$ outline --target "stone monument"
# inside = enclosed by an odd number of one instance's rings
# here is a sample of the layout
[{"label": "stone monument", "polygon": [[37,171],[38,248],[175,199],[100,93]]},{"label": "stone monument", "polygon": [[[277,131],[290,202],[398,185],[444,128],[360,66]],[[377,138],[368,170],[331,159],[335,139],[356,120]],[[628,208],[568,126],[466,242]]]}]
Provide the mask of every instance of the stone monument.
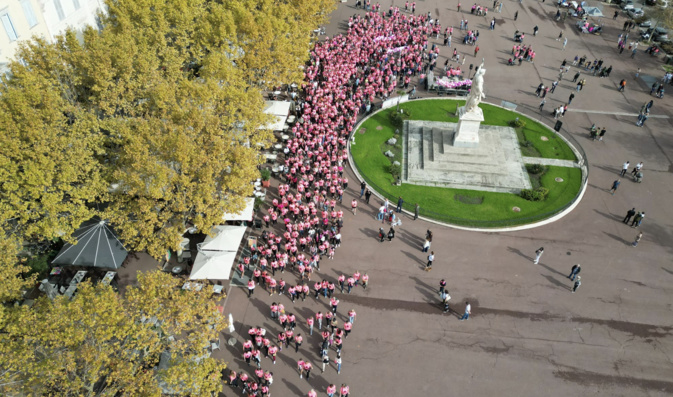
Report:
[{"label": "stone monument", "polygon": [[465,106],[458,108],[459,121],[454,135],[453,146],[457,147],[472,148],[478,147],[479,143],[479,133],[480,125],[484,120],[483,113],[481,109],[478,105],[485,96],[483,89],[485,69],[483,68],[484,64],[483,58],[482,62],[475,74],[472,84],[470,93],[467,99]]}]

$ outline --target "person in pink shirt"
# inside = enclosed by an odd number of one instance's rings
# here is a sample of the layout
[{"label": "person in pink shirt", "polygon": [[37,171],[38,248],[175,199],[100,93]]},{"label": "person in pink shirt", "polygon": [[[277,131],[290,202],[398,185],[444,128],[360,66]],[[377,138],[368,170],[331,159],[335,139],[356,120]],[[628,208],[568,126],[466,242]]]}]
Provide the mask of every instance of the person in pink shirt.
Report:
[{"label": "person in pink shirt", "polygon": [[313,331],[314,323],[314,319],[312,316],[307,318],[307,324],[309,328],[310,335],[312,335]]},{"label": "person in pink shirt", "polygon": [[279,348],[275,346],[270,346],[268,351],[272,361],[273,361],[273,364],[276,364],[277,353],[278,353]]},{"label": "person in pink shirt", "polygon": [[353,199],[351,203],[352,211],[353,215],[356,215],[357,209],[358,204],[356,199]]},{"label": "person in pink shirt", "polygon": [[336,389],[337,389],[335,385],[333,384],[331,384],[327,387],[326,392],[328,396],[329,397],[334,397],[335,392],[336,394]]},{"label": "person in pink shirt", "polygon": [[317,397],[317,392],[313,389],[308,392],[308,397]]},{"label": "person in pink shirt", "polygon": [[356,314],[355,310],[352,309],[348,311],[349,321],[352,325],[353,324],[355,320]]},{"label": "person in pink shirt", "polygon": [[303,365],[304,372],[306,373],[306,378],[308,381],[310,374],[310,372],[312,368],[312,364],[310,362],[306,361]]},{"label": "person in pink shirt", "polygon": [[347,338],[352,329],[352,323],[350,322],[346,322],[345,324],[344,322],[344,327],[345,337]]},{"label": "person in pink shirt", "polygon": [[318,323],[318,329],[321,330],[322,328],[323,315],[320,311],[318,312],[317,312],[315,316],[316,320]]},{"label": "person in pink shirt", "polygon": [[349,388],[346,384],[342,384],[342,385],[339,392],[339,397],[348,397],[349,395]]}]

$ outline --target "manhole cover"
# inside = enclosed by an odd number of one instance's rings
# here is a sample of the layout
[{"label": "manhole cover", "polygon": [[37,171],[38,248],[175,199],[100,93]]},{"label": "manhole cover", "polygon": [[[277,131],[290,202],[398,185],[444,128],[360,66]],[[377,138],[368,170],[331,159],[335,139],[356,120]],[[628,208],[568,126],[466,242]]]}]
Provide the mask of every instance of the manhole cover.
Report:
[{"label": "manhole cover", "polygon": [[381,130],[384,128],[382,126],[378,126],[377,125],[376,130]]},{"label": "manhole cover", "polygon": [[548,141],[549,139],[549,138],[545,136],[541,136],[540,140],[541,139],[543,141]]},{"label": "manhole cover", "polygon": [[556,177],[555,180],[557,182],[563,182],[564,180],[564,179],[560,177]]},{"label": "manhole cover", "polygon": [[520,212],[521,210],[520,208],[515,206],[515,207],[512,208],[512,211],[516,212]]}]

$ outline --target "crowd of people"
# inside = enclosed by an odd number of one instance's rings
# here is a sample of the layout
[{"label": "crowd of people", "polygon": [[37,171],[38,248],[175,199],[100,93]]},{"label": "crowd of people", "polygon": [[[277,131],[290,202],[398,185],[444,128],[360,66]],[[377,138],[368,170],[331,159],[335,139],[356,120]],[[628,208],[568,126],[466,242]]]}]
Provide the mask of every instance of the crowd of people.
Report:
[{"label": "crowd of people", "polygon": [[[297,122],[291,129],[291,137],[286,143],[283,172],[277,195],[263,216],[266,227],[258,243],[237,267],[242,276],[249,275],[247,296],[252,296],[258,285],[271,295],[279,294],[279,298],[270,307],[270,317],[278,323],[280,330],[276,338],[270,337],[264,328],[252,327],[242,353],[244,361],[254,368],[254,376],[232,371],[229,377],[232,387],[241,386],[248,395],[269,396],[274,373],[262,369],[262,356],[269,359],[272,366],[282,350],[294,350],[298,355],[305,336],[295,331],[299,318],[284,306],[301,298],[325,299],[329,309],[304,319],[308,332],[307,339],[313,338],[313,329],[317,328],[320,337],[315,340],[316,350],[324,371],[327,364],[334,362],[338,374],[341,370],[341,355],[344,341],[353,330],[356,314],[354,310],[347,311],[346,320],[340,324],[337,313],[339,301],[334,294],[337,288],[348,293],[360,285],[365,290],[369,283],[369,275],[357,271],[350,276],[342,274],[334,281],[325,276],[309,285],[323,258],[333,259],[341,243],[341,231],[344,222],[343,195],[349,184],[343,172],[348,158],[347,139],[360,113],[369,111],[376,98],[384,99],[399,86],[408,85],[411,77],[420,74],[436,61],[439,47],[428,48],[427,38],[440,32],[441,26],[427,14],[419,16],[404,14],[394,7],[387,15],[371,12],[351,18],[347,34],[333,37],[316,44],[305,70],[305,82],[297,99]],[[299,377],[309,379],[313,365],[308,358],[297,361]],[[338,388],[332,383],[327,389],[328,395],[347,396],[350,388],[345,384]],[[296,277],[296,281],[276,280],[277,272],[289,278]],[[356,215],[357,200],[353,199],[350,210]],[[328,357],[333,349],[335,358]],[[368,0],[364,7],[371,7]]]}]

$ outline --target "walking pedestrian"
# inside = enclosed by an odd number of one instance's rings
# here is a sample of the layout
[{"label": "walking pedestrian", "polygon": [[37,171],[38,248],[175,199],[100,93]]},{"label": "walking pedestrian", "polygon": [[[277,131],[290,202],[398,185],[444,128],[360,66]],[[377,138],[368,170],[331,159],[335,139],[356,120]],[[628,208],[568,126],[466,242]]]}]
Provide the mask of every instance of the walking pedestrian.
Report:
[{"label": "walking pedestrian", "polygon": [[575,277],[579,274],[581,270],[581,266],[580,264],[576,264],[571,268],[571,272],[567,278],[572,279],[570,280],[574,281]]},{"label": "walking pedestrian", "polygon": [[417,220],[419,216],[420,207],[418,203],[415,203],[414,216],[413,220]]},{"label": "walking pedestrian", "polygon": [[471,306],[467,300],[465,303],[465,311],[463,315],[460,320],[460,321],[464,320],[468,320],[471,313]]},{"label": "walking pedestrian", "polygon": [[325,371],[326,366],[329,364],[329,357],[327,353],[328,352],[322,352],[324,353],[322,357],[322,373],[326,372]]},{"label": "walking pedestrian", "polygon": [[568,41],[567,36],[565,39],[564,37],[563,44],[563,50],[567,49],[566,48],[567,43]]},{"label": "walking pedestrian", "polygon": [[623,223],[628,224],[631,219],[636,213],[635,207],[628,211],[624,219],[623,218]]},{"label": "walking pedestrian", "polygon": [[581,277],[579,276],[577,276],[577,278],[574,283],[574,285],[572,289],[572,293],[575,293],[577,289],[578,289],[581,284]]},{"label": "walking pedestrian", "polygon": [[641,239],[643,234],[644,233],[640,232],[639,233],[636,237],[633,243],[632,244],[633,247],[636,247]]},{"label": "walking pedestrian", "polygon": [[614,194],[618,188],[621,182],[621,179],[619,179],[614,181],[610,190],[611,195],[615,195]]},{"label": "walking pedestrian", "polygon": [[254,281],[252,280],[253,279],[249,280],[247,285],[248,291],[248,297],[250,298],[253,293],[254,293],[255,285]]},{"label": "walking pedestrian", "polygon": [[627,162],[623,163],[622,168],[620,175],[622,177],[624,176],[627,171],[629,167],[630,163],[629,161],[625,161]]},{"label": "walking pedestrian", "polygon": [[303,336],[302,338],[301,334],[297,334],[295,337],[295,343],[296,347],[295,348],[295,352],[298,352],[299,348],[301,345],[303,341]]},{"label": "walking pedestrian", "polygon": [[541,247],[535,251],[536,256],[533,262],[535,263],[533,264],[538,264],[541,257],[544,252],[544,247]]},{"label": "walking pedestrian", "polygon": [[431,245],[431,242],[427,239],[426,239],[423,246],[422,251],[423,252],[428,252],[429,249]]},{"label": "walking pedestrian", "polygon": [[626,79],[622,79],[619,84],[619,89],[617,90],[623,93],[626,85]]},{"label": "walking pedestrian", "polygon": [[599,135],[598,139],[599,141],[603,141],[603,138],[606,132],[606,128],[604,127],[603,127],[600,132]]},{"label": "walking pedestrian", "polygon": [[518,17],[518,11],[516,11],[514,15],[514,21],[516,21]]},{"label": "walking pedestrian", "polygon": [[332,384],[331,384],[327,387],[326,392],[328,396],[329,397],[334,397],[334,396],[336,392],[336,385]]},{"label": "walking pedestrian", "polygon": [[631,174],[635,175],[641,170],[643,166],[643,162],[638,162],[632,171]]},{"label": "walking pedestrian", "polygon": [[365,192],[367,186],[365,182],[363,180],[360,185],[361,189],[361,190],[359,198],[361,199]]},{"label": "walking pedestrian", "polygon": [[571,93],[569,97],[568,104],[569,105],[570,105],[575,96],[574,93]]},{"label": "walking pedestrian", "polygon": [[365,192],[365,196],[366,204],[369,204],[370,198],[372,194],[368,187]]},{"label": "walking pedestrian", "polygon": [[305,363],[304,361],[303,369],[306,375],[306,379],[308,380],[310,375],[310,372],[312,368],[312,364],[310,362],[306,361]]},{"label": "walking pedestrian", "polygon": [[357,206],[358,204],[356,199],[353,199],[351,203],[352,209],[353,216],[354,215],[356,215],[357,211]]},{"label": "walking pedestrian", "polygon": [[449,300],[450,302],[451,297],[448,292],[449,291],[445,291],[441,294],[443,306],[443,313],[446,313],[450,311]]},{"label": "walking pedestrian", "polygon": [[340,374],[342,362],[341,356],[340,352],[339,354],[338,352],[335,361],[335,363],[337,367],[337,373]]},{"label": "walking pedestrian", "polygon": [[404,201],[401,196],[398,199],[396,210],[399,214],[400,213],[402,212],[402,208]]},{"label": "walking pedestrian", "polygon": [[577,82],[577,80],[580,76],[581,74],[580,72],[576,72],[576,73],[573,78],[572,81],[573,82]]},{"label": "walking pedestrian", "polygon": [[395,232],[393,227],[391,226],[390,231],[389,229],[387,236],[390,243],[395,236]]},{"label": "walking pedestrian", "polygon": [[445,289],[447,283],[445,279],[441,279],[439,283],[440,287],[439,289],[439,293],[442,294],[444,293]]},{"label": "walking pedestrian", "polygon": [[543,108],[546,103],[546,99],[542,98],[544,99],[540,102],[539,109],[539,111],[542,112],[543,110]]},{"label": "walking pedestrian", "polygon": [[349,388],[346,384],[342,384],[339,391],[339,397],[349,397]]},{"label": "walking pedestrian", "polygon": [[434,260],[434,252],[433,250],[427,258],[428,261],[426,265],[425,271],[429,271],[432,269],[432,265]]},{"label": "walking pedestrian", "polygon": [[378,236],[380,240],[381,244],[383,242],[386,235],[385,236],[385,232],[383,228],[379,228],[379,231]]}]

